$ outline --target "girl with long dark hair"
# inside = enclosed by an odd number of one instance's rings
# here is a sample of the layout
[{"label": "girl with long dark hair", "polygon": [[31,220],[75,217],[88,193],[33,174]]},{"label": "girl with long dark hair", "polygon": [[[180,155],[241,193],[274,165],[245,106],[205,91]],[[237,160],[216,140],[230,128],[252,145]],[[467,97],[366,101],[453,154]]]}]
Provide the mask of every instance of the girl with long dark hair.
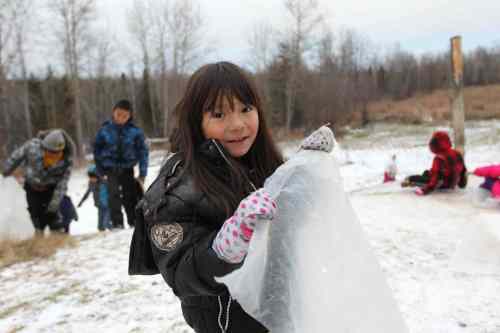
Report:
[{"label": "girl with long dark hair", "polygon": [[129,266],[129,274],[153,274],[160,273],[181,302],[183,314],[186,321],[196,332],[225,332],[252,333],[267,332],[266,328],[246,313],[231,296],[225,286],[216,282],[214,278],[225,275],[242,266],[255,225],[263,220],[271,220],[277,211],[276,204],[262,187],[266,178],[272,174],[284,161],[275,144],[265,120],[263,105],[254,84],[247,73],[237,66],[228,62],[220,62],[203,66],[194,73],[189,81],[184,95],[175,108],[176,126],[171,139],[172,156],[168,158],[159,175],[145,194],[138,206],[138,219],[131,247]]}]

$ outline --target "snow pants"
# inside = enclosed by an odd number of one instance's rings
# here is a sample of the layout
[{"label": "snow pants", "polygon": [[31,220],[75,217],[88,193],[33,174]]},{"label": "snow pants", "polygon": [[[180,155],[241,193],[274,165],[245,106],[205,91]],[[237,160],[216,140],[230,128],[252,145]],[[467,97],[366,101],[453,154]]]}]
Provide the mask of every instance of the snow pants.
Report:
[{"label": "snow pants", "polygon": [[59,220],[57,212],[48,212],[47,209],[52,198],[55,186],[48,186],[41,188],[37,188],[27,183],[25,183],[24,187],[26,194],[28,209],[33,226],[37,234],[43,234],[44,229],[48,226],[53,231],[62,231],[63,227]]},{"label": "snow pants", "polygon": [[112,224],[113,228],[123,228],[124,226],[122,210],[122,205],[125,209],[128,224],[132,227],[135,225],[135,207],[138,201],[138,197],[136,189],[136,181],[134,177],[134,168],[115,168],[105,173],[108,179],[107,181],[109,197],[109,205]]},{"label": "snow pants", "polygon": [[98,229],[99,231],[103,231],[106,229],[112,229],[112,225],[110,215],[110,211],[109,207],[105,206],[99,206],[98,209]]},{"label": "snow pants", "polygon": [[424,171],[422,175],[413,175],[408,177],[408,180],[415,186],[425,186],[430,180],[430,173],[427,169],[426,171]]},{"label": "snow pants", "polygon": [[[427,169],[426,171],[424,171],[422,175],[413,175],[408,177],[407,179],[411,182],[411,186],[415,186],[422,187],[426,185],[430,180],[430,173]],[[443,182],[440,178],[436,187],[438,189],[449,189],[449,187],[445,186],[443,186]]]}]

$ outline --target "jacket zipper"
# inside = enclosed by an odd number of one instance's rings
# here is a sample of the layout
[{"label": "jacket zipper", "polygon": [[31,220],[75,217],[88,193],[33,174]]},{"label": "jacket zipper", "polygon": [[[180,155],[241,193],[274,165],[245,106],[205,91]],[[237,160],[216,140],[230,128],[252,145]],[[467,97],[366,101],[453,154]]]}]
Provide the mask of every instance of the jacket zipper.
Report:
[{"label": "jacket zipper", "polygon": [[[230,168],[235,169],[231,162],[229,160],[224,153],[218,142],[214,139],[210,139],[217,149],[219,153],[227,164],[228,164]],[[257,189],[256,187],[246,174],[244,174],[244,178],[245,177],[247,182],[250,184],[254,191],[258,190]]]}]

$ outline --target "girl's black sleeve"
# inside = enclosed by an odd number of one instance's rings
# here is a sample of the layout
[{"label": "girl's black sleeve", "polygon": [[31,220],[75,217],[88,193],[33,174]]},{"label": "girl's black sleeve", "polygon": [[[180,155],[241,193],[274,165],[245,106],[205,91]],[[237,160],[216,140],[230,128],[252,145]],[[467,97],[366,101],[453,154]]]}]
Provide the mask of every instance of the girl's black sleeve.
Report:
[{"label": "girl's black sleeve", "polygon": [[215,281],[214,277],[223,276],[239,268],[242,264],[230,264],[218,258],[211,247],[213,241],[217,234],[217,230],[209,230],[199,221],[194,221],[189,218],[170,219],[172,220],[150,224],[146,229],[151,246],[154,260],[161,274],[178,297],[208,295],[217,295],[225,292],[225,286]]}]

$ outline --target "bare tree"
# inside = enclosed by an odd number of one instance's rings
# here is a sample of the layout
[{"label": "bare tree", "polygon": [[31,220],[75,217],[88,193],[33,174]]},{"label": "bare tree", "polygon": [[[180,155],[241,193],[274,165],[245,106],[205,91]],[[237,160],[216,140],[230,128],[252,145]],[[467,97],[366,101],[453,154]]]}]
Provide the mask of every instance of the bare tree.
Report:
[{"label": "bare tree", "polygon": [[[268,71],[271,64],[276,43],[275,36],[275,32],[272,26],[268,22],[262,21],[257,23],[253,26],[248,38],[249,54],[249,59],[248,61],[251,68],[253,68],[255,75],[257,84],[264,98],[264,103],[269,104],[270,98],[269,73]],[[271,123],[273,118],[269,112],[268,122]]]},{"label": "bare tree", "polygon": [[298,87],[298,83],[299,69],[304,60],[305,53],[311,49],[314,44],[312,38],[313,34],[323,20],[317,0],[284,0],[284,4],[287,11],[291,18],[289,28],[287,35],[289,41],[291,66],[288,78],[286,92],[286,130],[290,131],[295,111],[295,98]]},{"label": "bare tree", "polygon": [[357,33],[353,30],[348,29],[341,31],[339,38],[339,43],[338,58],[340,70],[339,80],[341,80],[340,85],[340,91],[344,100],[344,111],[349,112],[358,111],[361,115],[361,123],[364,127],[368,122],[368,115],[367,111],[368,103],[374,94],[375,82],[370,75],[373,75],[373,70],[369,73],[368,69],[370,56],[370,44],[368,39]]},{"label": "bare tree", "polygon": [[334,41],[335,41],[333,32],[328,26],[324,26],[318,45],[317,52],[317,63],[320,68],[324,65],[329,64],[327,63],[332,63],[335,57],[334,46]]},{"label": "bare tree", "polygon": [[74,116],[78,154],[81,159],[84,155],[83,144],[82,116],[80,98],[80,70],[83,54],[89,51],[89,46],[91,39],[90,27],[92,22],[95,18],[96,7],[95,0],[49,0],[49,8],[56,20],[56,31],[57,37],[63,47],[65,70],[71,81],[71,88],[74,101]]},{"label": "bare tree", "polygon": [[154,42],[156,46],[156,58],[159,64],[159,69],[160,73],[158,94],[160,117],[163,117],[163,135],[167,137],[168,119],[169,110],[168,99],[169,94],[168,87],[168,65],[167,61],[169,57],[169,38],[170,34],[169,27],[170,3],[168,0],[164,0],[154,4],[152,15],[152,19]]},{"label": "bare tree", "polygon": [[96,47],[96,58],[95,56],[96,68],[95,75],[99,78],[107,75],[109,71],[112,58],[114,54],[114,47],[112,39],[107,36],[103,31],[100,35],[101,37],[97,40]]},{"label": "bare tree", "polygon": [[112,73],[115,53],[116,51],[114,41],[115,40],[111,35],[107,35],[106,31],[101,31],[98,33],[99,37],[95,44],[94,54],[89,59],[92,70],[93,80],[89,80],[87,84],[92,96],[83,103],[83,107],[88,111],[88,117],[85,117],[87,125],[87,130],[93,133],[98,129],[91,126],[98,125],[108,114],[107,110],[113,102],[115,92],[113,89],[113,81],[110,74]]},{"label": "bare tree", "polygon": [[154,89],[152,80],[150,78],[153,57],[152,53],[154,41],[154,25],[151,23],[154,21],[155,9],[151,0],[134,0],[133,7],[129,13],[129,17],[128,21],[129,25],[129,30],[140,50],[143,64],[143,78],[147,96],[143,96],[143,105],[140,106],[144,108],[143,113],[143,118],[147,119],[151,118],[145,125],[152,128],[153,132],[155,132],[158,125],[156,115],[150,102],[154,101]]},{"label": "bare tree", "polygon": [[[137,91],[135,73],[134,63],[133,62],[129,62],[128,67],[129,72],[129,76],[128,83],[125,79],[124,86],[125,90],[127,90],[131,96],[132,100],[132,103],[134,106],[137,105]],[[122,78],[125,78],[125,74],[123,72],[122,74]]]},{"label": "bare tree", "polygon": [[26,124],[26,128],[28,137],[33,137],[33,130],[30,107],[30,99],[28,85],[28,73],[26,61],[27,46],[28,40],[28,33],[30,28],[27,23],[34,21],[33,12],[33,4],[29,4],[27,0],[18,0],[16,3],[15,28],[15,36],[17,58],[21,75],[23,88],[23,108]]},{"label": "bare tree", "polygon": [[172,44],[172,69],[175,75],[183,74],[200,59],[202,55],[207,49],[204,45],[202,28],[204,23],[201,14],[200,7],[192,0],[175,0],[170,11],[170,16],[169,25]]},{"label": "bare tree", "polygon": [[150,51],[152,47],[152,25],[150,24],[151,20],[151,1],[147,0],[134,0],[133,7],[129,12],[128,17],[128,27],[130,32],[134,38],[135,42],[138,44],[140,49],[144,68],[150,69],[151,59]]},{"label": "bare tree", "polygon": [[[171,87],[173,99],[177,99],[180,94],[182,75],[196,63],[205,54],[211,51],[205,46],[204,35],[202,30],[204,23],[201,14],[200,7],[196,4],[194,0],[174,0],[170,10],[169,21],[170,40],[173,83]],[[167,126],[164,132],[170,133],[173,124],[169,120],[171,114],[166,114],[166,120]]]},{"label": "bare tree", "polygon": [[390,78],[388,81],[388,89],[393,98],[398,99],[403,99],[411,97],[415,92],[417,88],[418,76],[418,63],[415,56],[408,52],[403,50],[399,44],[396,44],[386,60],[386,66],[388,69]]},{"label": "bare tree", "polygon": [[[171,125],[169,121],[170,110],[175,99],[179,93],[182,77],[196,62],[205,52],[202,30],[202,20],[199,7],[194,0],[163,0],[159,1],[145,0],[135,0],[129,15],[129,29],[140,51],[144,68],[143,78],[149,81],[142,83],[148,88],[149,92],[146,100],[151,103],[158,100],[159,108],[151,105],[146,108],[153,108],[152,115],[156,134],[163,126],[163,135],[167,135]],[[158,77],[152,75],[159,73]],[[155,111],[159,110],[159,114]]]},{"label": "bare tree", "polygon": [[311,92],[312,97],[311,102],[307,104],[311,106],[316,110],[315,115],[311,115],[312,121],[315,124],[329,122],[334,124],[338,117],[338,108],[336,105],[339,100],[338,95],[340,91],[336,89],[338,74],[338,66],[334,49],[334,35],[330,28],[325,26],[319,41],[317,51],[317,89]]},{"label": "bare tree", "polygon": [[7,78],[12,69],[12,66],[15,59],[15,48],[14,44],[15,30],[15,0],[0,0],[0,112],[3,117],[3,124],[0,128],[2,132],[0,135],[0,139],[2,139],[2,152],[5,156],[9,142],[9,136],[7,132],[11,127],[11,118],[8,111],[7,104]]},{"label": "bare tree", "polygon": [[11,66],[15,58],[15,48],[13,48],[15,29],[15,12],[16,14],[15,0],[0,0],[0,80],[4,80],[7,76]]},{"label": "bare tree", "polygon": [[253,26],[248,39],[249,51],[249,63],[255,72],[256,73],[261,73],[267,69],[271,62],[274,51],[274,44],[273,36],[275,33],[273,27],[268,22],[262,21],[257,23]]}]

